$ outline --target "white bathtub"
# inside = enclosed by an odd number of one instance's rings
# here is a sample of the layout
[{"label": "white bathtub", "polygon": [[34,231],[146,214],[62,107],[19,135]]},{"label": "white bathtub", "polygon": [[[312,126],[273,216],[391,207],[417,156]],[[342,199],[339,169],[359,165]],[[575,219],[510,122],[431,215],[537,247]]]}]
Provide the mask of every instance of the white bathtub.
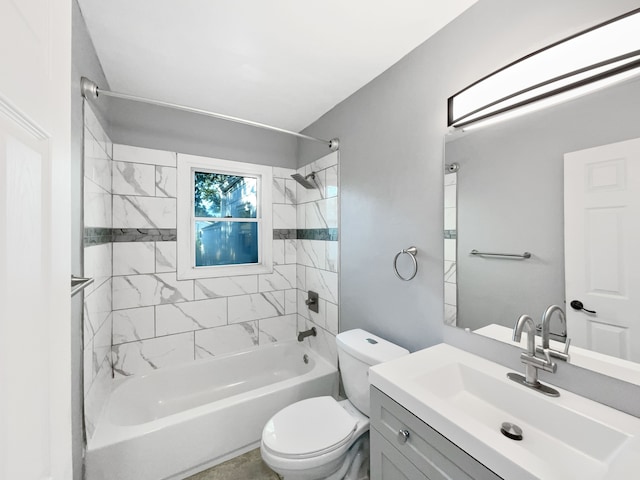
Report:
[{"label": "white bathtub", "polygon": [[[302,399],[333,393],[338,381],[337,370],[316,353],[295,342],[287,342],[159,370],[144,376],[116,380],[111,393],[88,445],[86,461],[86,480],[151,480],[180,479],[257,447],[263,427],[269,418],[285,406]],[[308,364],[303,359],[305,353],[308,357]]]}]

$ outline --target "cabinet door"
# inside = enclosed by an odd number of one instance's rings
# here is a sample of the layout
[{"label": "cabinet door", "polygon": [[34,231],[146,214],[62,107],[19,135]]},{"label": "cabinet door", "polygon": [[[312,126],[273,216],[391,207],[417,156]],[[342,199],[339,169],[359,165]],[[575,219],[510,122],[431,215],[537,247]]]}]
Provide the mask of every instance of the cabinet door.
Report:
[{"label": "cabinet door", "polygon": [[[372,427],[414,465],[430,480],[500,480],[500,477],[462,450],[392,399],[374,387],[371,387],[371,408],[370,417]],[[403,443],[398,442],[398,432],[404,430],[408,431],[408,439]]]},{"label": "cabinet door", "polygon": [[378,432],[374,429],[370,429],[371,443],[371,448],[370,452],[371,458],[371,480],[430,480],[424,475],[405,457]]}]

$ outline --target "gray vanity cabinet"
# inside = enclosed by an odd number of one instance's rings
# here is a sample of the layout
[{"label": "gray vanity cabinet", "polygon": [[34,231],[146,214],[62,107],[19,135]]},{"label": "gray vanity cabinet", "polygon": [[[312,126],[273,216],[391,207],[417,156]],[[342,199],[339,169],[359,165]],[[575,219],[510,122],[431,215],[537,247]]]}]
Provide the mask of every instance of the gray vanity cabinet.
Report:
[{"label": "gray vanity cabinet", "polygon": [[371,448],[370,446],[371,466],[371,480],[430,480],[425,475],[404,456],[375,429],[373,427],[370,431]]},{"label": "gray vanity cabinet", "polygon": [[500,480],[501,478],[494,473],[375,387],[371,387],[371,438],[371,480]]}]

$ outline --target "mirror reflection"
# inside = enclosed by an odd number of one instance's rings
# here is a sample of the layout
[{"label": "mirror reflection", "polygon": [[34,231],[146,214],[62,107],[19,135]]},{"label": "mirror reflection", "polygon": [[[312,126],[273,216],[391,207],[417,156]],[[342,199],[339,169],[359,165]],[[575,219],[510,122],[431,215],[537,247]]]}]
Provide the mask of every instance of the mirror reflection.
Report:
[{"label": "mirror reflection", "polygon": [[553,107],[489,126],[453,132],[445,139],[445,320],[447,324],[506,341],[511,341],[513,325],[521,314],[531,315],[539,325],[546,309],[553,304],[562,308],[550,322],[552,348],[562,351],[570,338],[569,362],[640,384],[640,237],[640,79],[637,78]]}]

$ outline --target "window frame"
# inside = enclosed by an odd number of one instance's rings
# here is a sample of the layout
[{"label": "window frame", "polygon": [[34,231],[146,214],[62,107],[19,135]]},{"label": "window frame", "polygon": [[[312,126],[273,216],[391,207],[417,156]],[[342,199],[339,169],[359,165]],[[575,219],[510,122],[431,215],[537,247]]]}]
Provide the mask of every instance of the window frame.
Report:
[{"label": "window frame", "polygon": [[[182,154],[177,154],[177,280],[183,280],[272,273],[273,269],[272,248],[273,229],[272,222],[272,194],[273,176],[272,167],[215,158]],[[195,222],[202,217],[195,217],[195,171],[200,172],[208,172],[257,178],[257,213],[255,219],[242,219],[208,218],[207,221],[230,221],[258,223],[258,263],[220,265],[195,267]]]}]

